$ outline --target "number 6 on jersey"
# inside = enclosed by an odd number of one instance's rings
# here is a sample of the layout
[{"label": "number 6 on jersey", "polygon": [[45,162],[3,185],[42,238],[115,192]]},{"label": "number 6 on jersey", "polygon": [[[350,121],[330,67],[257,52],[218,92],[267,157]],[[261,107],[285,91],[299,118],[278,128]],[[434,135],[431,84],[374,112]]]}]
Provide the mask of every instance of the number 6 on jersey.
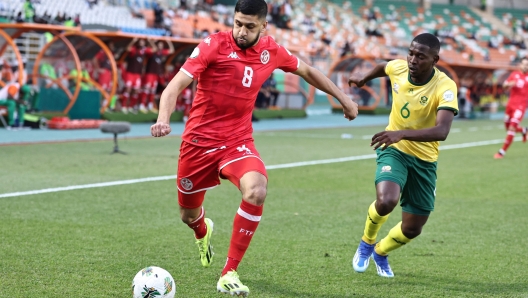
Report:
[{"label": "number 6 on jersey", "polygon": [[244,76],[242,81],[242,85],[249,88],[251,86],[253,74],[253,70],[251,67],[247,66],[245,66],[244,72]]}]

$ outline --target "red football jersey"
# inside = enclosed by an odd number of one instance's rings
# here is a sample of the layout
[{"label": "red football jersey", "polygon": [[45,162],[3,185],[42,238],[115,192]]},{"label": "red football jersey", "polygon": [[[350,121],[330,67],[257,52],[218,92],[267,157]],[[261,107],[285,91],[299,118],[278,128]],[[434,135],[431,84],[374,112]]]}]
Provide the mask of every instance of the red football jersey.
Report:
[{"label": "red football jersey", "polygon": [[528,105],[528,73],[524,73],[518,70],[512,72],[506,81],[510,82],[510,81],[516,84],[511,88],[510,93],[510,98],[508,102],[508,106],[525,107]]},{"label": "red football jersey", "polygon": [[216,33],[204,39],[194,50],[180,70],[192,78],[198,79],[197,90],[186,126],[182,137],[184,141],[193,143],[198,146],[209,147],[222,145],[236,139],[250,139],[252,135],[251,117],[257,95],[261,87],[275,69],[279,68],[286,72],[292,72],[298,69],[300,61],[286,49],[278,44],[269,36],[263,36],[256,45],[244,50],[238,48],[231,31]]},{"label": "red football jersey", "polygon": [[152,50],[153,49],[144,47],[144,48],[137,47],[133,47],[129,52],[127,59],[127,67],[126,71],[129,73],[140,74],[142,74],[144,59],[145,59],[147,55],[151,55],[152,54]]}]

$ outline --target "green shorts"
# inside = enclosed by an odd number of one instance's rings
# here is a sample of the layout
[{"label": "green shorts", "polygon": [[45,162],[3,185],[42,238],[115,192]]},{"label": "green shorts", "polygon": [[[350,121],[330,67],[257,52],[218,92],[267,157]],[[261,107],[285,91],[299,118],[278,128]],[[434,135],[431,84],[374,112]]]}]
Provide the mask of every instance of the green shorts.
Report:
[{"label": "green shorts", "polygon": [[391,181],[397,183],[401,188],[401,192],[400,205],[403,211],[412,214],[428,216],[434,209],[434,205],[436,193],[436,181],[437,177],[436,172],[437,166],[437,162],[428,162],[402,152],[394,148],[390,147],[383,151],[377,148],[377,165],[375,185],[382,181]]}]

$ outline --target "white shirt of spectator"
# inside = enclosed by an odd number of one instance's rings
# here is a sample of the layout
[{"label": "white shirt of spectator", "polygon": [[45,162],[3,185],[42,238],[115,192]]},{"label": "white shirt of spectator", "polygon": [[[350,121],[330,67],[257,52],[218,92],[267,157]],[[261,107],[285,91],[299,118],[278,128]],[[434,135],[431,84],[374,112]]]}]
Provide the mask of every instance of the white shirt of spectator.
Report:
[{"label": "white shirt of spectator", "polygon": [[[7,83],[0,91],[0,100],[7,100],[8,98],[8,90],[10,86],[14,85],[19,89],[20,89],[20,85],[17,83]],[[14,97],[14,99],[18,99],[19,95],[18,91]]]}]

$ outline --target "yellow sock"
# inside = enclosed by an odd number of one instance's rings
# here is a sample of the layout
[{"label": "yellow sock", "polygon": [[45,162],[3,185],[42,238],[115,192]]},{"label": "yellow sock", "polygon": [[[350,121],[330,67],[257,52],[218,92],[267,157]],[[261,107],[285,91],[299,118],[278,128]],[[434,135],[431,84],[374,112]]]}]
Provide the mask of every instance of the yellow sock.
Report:
[{"label": "yellow sock", "polygon": [[382,255],[388,255],[389,252],[394,250],[408,243],[412,240],[404,236],[401,228],[402,222],[400,222],[388,232],[390,233],[378,243],[375,248],[377,254]]},{"label": "yellow sock", "polygon": [[369,206],[365,227],[364,234],[362,238],[363,241],[369,244],[375,244],[377,235],[383,223],[387,221],[389,214],[384,216],[380,216],[377,212],[375,208],[375,201]]}]

